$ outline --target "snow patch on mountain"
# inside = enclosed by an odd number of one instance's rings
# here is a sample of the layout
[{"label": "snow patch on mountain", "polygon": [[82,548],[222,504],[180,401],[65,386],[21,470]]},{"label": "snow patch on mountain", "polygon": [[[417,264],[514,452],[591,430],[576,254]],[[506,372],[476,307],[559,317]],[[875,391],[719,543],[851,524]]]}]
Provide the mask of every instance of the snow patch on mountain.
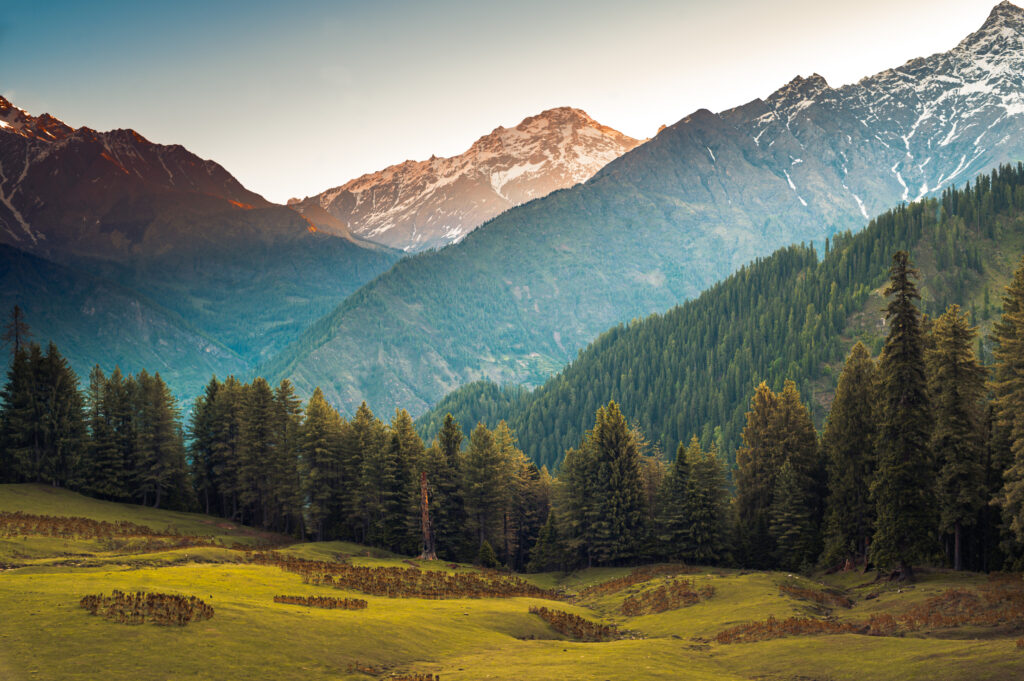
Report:
[{"label": "snow patch on mountain", "polygon": [[483,222],[512,207],[590,179],[599,169],[641,143],[593,120],[585,112],[563,106],[528,118],[513,128],[500,127],[473,143],[464,154],[448,158],[433,157],[425,161],[408,161],[359,177],[343,185],[288,205],[313,219],[316,211],[327,212],[359,237],[409,251],[418,251],[458,242]]}]

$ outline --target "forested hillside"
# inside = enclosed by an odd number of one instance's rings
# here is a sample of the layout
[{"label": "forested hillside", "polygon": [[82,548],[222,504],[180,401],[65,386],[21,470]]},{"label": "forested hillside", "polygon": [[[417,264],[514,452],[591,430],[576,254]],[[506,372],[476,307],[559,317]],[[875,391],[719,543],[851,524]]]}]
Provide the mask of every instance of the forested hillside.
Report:
[{"label": "forested hillside", "polygon": [[922,269],[923,309],[934,317],[953,301],[973,310],[976,322],[988,319],[1017,257],[1024,249],[1024,165],[1005,166],[941,197],[901,206],[878,217],[861,233],[836,235],[821,258],[811,245],[793,245],[746,267],[697,298],[668,312],[614,327],[585,349],[566,369],[526,397],[480,382],[451,394],[417,423],[433,429],[445,412],[451,411],[462,424],[495,423],[503,417],[520,436],[525,453],[540,465],[557,467],[565,450],[579,443],[597,408],[612,399],[620,403],[628,418],[666,452],[696,433],[705,447],[715,444],[726,454],[736,451],[753,387],[762,379],[778,391],[786,379],[795,380],[820,426],[827,409],[843,355],[857,339],[878,350],[884,335],[881,290],[893,251],[907,249]]},{"label": "forested hillside", "polygon": [[364,400],[378,412],[404,407],[417,417],[456,387],[481,379],[537,386],[557,371],[608,327],[632,318],[666,310],[701,293],[756,258],[801,241],[820,245],[837,231],[860,229],[870,217],[905,201],[932,196],[979,173],[1022,158],[1024,84],[1020,82],[1024,11],[1006,2],[995,8],[982,27],[949,51],[913,61],[840,88],[831,88],[821,76],[798,77],[766,97],[718,114],[701,108],[605,167],[588,182],[507,211],[470,234],[461,244],[404,261],[351,296],[261,370],[276,380],[287,377],[306,395],[319,384],[328,400],[350,414]]}]

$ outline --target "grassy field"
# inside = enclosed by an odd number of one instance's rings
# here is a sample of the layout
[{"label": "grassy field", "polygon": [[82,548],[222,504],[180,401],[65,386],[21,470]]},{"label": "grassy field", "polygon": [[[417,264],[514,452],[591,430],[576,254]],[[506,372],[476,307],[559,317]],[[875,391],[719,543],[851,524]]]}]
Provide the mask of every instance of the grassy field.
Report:
[{"label": "grassy field", "polygon": [[[1024,651],[1015,644],[1024,633],[1011,626],[922,630],[894,638],[854,634],[786,637],[749,643],[716,644],[715,634],[740,622],[797,616],[858,622],[880,613],[899,614],[953,588],[973,590],[988,584],[987,576],[926,570],[914,586],[872,583],[871,576],[853,572],[828,577],[826,582],[774,573],[698,568],[685,576],[696,587],[713,586],[713,595],[693,605],[629,618],[620,612],[624,599],[658,588],[671,577],[657,576],[614,592],[577,596],[566,602],[527,598],[446,599],[390,598],[305,584],[298,574],[249,562],[248,553],[235,545],[266,541],[268,536],[212,518],[100,502],[38,485],[0,486],[0,511],[87,517],[97,520],[126,520],[158,530],[205,536],[218,545],[134,552],[98,539],[0,535],[0,606],[0,680],[71,679],[372,679],[414,672],[438,673],[443,680],[629,680],[650,679],[822,681],[923,680],[974,681],[1024,679]],[[194,595],[215,607],[214,618],[186,626],[125,625],[90,615],[77,604],[82,596],[118,590]],[[571,642],[528,609],[542,605],[618,626],[628,637],[603,643]],[[348,560],[354,565],[409,567],[405,558],[351,544],[333,543],[288,545],[280,553],[311,560]],[[572,593],[631,573],[627,568],[601,568],[574,573],[525,576],[535,585]],[[369,606],[363,610],[328,610],[273,603],[275,594],[364,598]],[[853,607],[828,607],[780,592],[781,584],[849,597]],[[429,569],[452,570],[445,563],[432,563]]]}]

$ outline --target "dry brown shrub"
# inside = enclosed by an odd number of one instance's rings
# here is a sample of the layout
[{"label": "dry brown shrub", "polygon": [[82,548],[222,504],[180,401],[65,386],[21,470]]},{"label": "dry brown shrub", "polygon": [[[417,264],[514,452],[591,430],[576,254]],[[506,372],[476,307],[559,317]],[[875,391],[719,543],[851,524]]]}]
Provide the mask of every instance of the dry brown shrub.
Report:
[{"label": "dry brown shrub", "polygon": [[612,640],[620,638],[620,633],[614,625],[607,625],[591,621],[577,615],[563,611],[550,609],[543,607],[531,607],[528,612],[538,615],[547,622],[557,631],[577,641],[588,642],[599,642]]},{"label": "dry brown shrub", "polygon": [[214,612],[214,608],[195,596],[184,596],[168,594],[140,592],[128,593],[114,590],[109,597],[102,594],[85,596],[80,601],[80,605],[93,615],[98,615],[112,621],[127,624],[142,624],[147,621],[162,625],[173,625],[184,626],[190,622],[212,619]]}]

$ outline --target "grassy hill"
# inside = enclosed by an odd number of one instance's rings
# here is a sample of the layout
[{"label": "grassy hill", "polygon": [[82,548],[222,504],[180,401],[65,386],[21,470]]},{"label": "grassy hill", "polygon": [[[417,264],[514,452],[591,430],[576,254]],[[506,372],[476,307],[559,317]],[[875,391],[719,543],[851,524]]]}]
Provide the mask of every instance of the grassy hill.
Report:
[{"label": "grassy hill", "polygon": [[[957,590],[982,594],[995,583],[1012,595],[1011,604],[1024,603],[1024,584],[1019,575],[998,583],[982,575],[929,571],[912,587],[873,583],[869,575],[848,573],[812,580],[775,573],[693,568],[654,566],[631,578],[631,568],[601,568],[566,575],[551,573],[525,576],[530,583],[545,589],[559,589],[566,601],[537,598],[390,598],[306,583],[298,574],[255,562],[245,545],[284,540],[212,518],[101,502],[39,485],[0,485],[0,653],[1,679],[217,679],[271,677],[279,679],[351,679],[398,678],[414,672],[438,674],[444,680],[691,679],[695,680],[786,679],[882,680],[893,679],[999,680],[1024,676],[1024,652],[1016,644],[1024,618],[1007,606],[1008,623],[997,626],[926,627],[903,636],[793,636],[747,643],[719,643],[718,633],[743,622],[800,617],[815,621],[860,622],[880,613],[901,614]],[[219,545],[136,552],[115,542],[10,533],[9,512],[130,522],[158,531],[205,537]],[[214,618],[184,626],[126,625],[88,614],[77,602],[87,594],[110,593],[113,589],[197,596],[214,607]],[[419,562],[334,542],[277,546],[277,556],[409,570],[409,563],[448,573],[498,579],[467,566]],[[528,609],[547,607],[617,626],[623,638],[599,643],[572,641]],[[623,604],[682,578],[710,595],[691,605],[650,614],[624,615]],[[363,610],[330,610],[274,603],[275,595],[328,596],[365,599]],[[852,608],[833,604],[848,597]],[[815,602],[827,593],[826,605]]]}]

